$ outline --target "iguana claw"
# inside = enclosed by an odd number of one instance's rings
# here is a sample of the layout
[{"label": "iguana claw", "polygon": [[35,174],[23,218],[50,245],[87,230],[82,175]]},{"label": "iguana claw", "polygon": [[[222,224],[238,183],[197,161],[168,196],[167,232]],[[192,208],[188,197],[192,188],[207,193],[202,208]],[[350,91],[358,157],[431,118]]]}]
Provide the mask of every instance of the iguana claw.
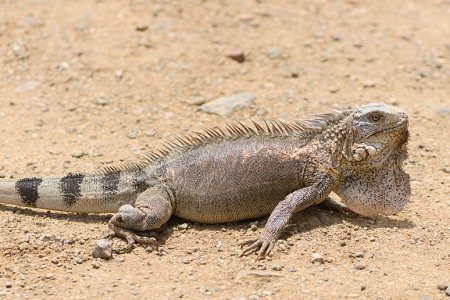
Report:
[{"label": "iguana claw", "polygon": [[262,257],[263,259],[266,258],[273,249],[275,245],[274,243],[266,239],[266,238],[261,237],[258,239],[248,240],[244,242],[241,246],[241,250],[245,245],[250,244],[250,245],[244,248],[239,256],[240,258],[244,255],[249,251],[255,249],[255,250],[259,249],[258,254],[256,261],[260,259]]},{"label": "iguana claw", "polygon": [[128,229],[122,228],[109,222],[108,226],[110,231],[104,238],[116,236],[124,237],[127,241],[127,245],[123,247],[117,248],[113,248],[112,251],[115,252],[131,251],[132,245],[136,243],[154,243],[157,251],[158,247],[157,241],[158,237],[157,233],[153,232],[146,232],[146,234],[151,236],[144,236],[138,235],[135,231]]}]

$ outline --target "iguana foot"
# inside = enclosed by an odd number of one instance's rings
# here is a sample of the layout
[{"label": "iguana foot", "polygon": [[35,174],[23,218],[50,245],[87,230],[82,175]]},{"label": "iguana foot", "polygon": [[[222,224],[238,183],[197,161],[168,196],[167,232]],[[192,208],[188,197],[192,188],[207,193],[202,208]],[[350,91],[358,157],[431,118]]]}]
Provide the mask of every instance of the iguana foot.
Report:
[{"label": "iguana foot", "polygon": [[244,242],[241,246],[242,249],[245,245],[251,244],[250,245],[244,248],[239,256],[240,257],[241,257],[251,250],[255,249],[255,251],[259,249],[258,254],[256,261],[258,260],[262,257],[263,259],[266,258],[273,249],[275,245],[275,242],[270,241],[266,238],[265,237],[261,237],[258,239],[248,240]]},{"label": "iguana foot", "polygon": [[115,236],[119,236],[124,238],[127,240],[127,244],[125,247],[115,248],[112,249],[113,252],[117,252],[130,251],[133,244],[138,243],[154,243],[157,251],[158,247],[157,241],[158,237],[155,232],[145,232],[145,234],[149,236],[143,236],[139,235],[134,231],[130,229],[126,229],[113,224],[111,222],[108,224],[110,232],[104,238]]},{"label": "iguana foot", "polygon": [[348,213],[352,213],[352,212],[348,207],[341,203],[332,199],[333,198],[327,197],[325,200],[320,203],[320,205],[324,206],[332,210],[337,211],[338,211],[341,216],[343,213],[344,212]]}]

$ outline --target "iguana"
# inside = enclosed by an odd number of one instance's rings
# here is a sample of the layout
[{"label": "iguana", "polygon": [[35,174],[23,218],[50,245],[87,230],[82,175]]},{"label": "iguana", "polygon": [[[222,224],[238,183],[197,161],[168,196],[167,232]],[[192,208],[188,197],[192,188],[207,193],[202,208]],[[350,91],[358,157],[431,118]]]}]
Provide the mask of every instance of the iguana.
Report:
[{"label": "iguana", "polygon": [[262,234],[255,240],[246,241],[242,254],[259,249],[257,258],[264,257],[272,250],[280,232],[294,213],[321,202],[334,190],[351,211],[366,216],[395,214],[403,210],[410,199],[410,186],[409,175],[402,170],[402,162],[407,158],[408,116],[403,110],[379,102],[350,109],[315,115],[313,119],[298,120],[294,123],[286,123],[279,121],[265,121],[264,127],[254,122],[254,128],[238,122],[223,127],[207,128],[200,132],[177,137],[164,143],[165,149],[146,153],[140,162],[108,167],[92,173],[82,174],[70,174],[61,178],[27,178],[18,180],[4,179],[0,181],[0,202],[17,205],[64,211],[90,213],[117,213],[109,220],[109,228],[112,234],[127,238],[127,245],[114,251],[130,250],[134,242],[154,242],[155,238],[138,234],[161,226],[173,215],[195,222],[206,223],[224,223],[270,215]]}]

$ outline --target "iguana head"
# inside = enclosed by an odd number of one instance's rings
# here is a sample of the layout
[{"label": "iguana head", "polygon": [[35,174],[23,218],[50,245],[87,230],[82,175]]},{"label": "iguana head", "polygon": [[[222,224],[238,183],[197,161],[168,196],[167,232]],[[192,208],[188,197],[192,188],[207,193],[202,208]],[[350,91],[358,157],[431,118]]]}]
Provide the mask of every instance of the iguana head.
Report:
[{"label": "iguana head", "polygon": [[402,165],[407,156],[407,142],[409,137],[408,126],[408,116],[403,110],[380,103],[375,103],[356,108],[347,120],[351,125],[346,127],[348,139],[343,150],[342,177],[335,191],[352,211],[367,216],[371,216],[379,214],[388,215],[394,214],[403,210],[409,201],[411,192],[410,187],[410,177],[402,170]]},{"label": "iguana head", "polygon": [[350,118],[351,124],[349,132],[352,141],[350,147],[347,151],[352,151],[346,155],[349,161],[356,162],[356,167],[373,167],[380,166],[399,145],[406,156],[406,144],[408,137],[408,117],[404,110],[381,103],[375,103],[357,107]]}]

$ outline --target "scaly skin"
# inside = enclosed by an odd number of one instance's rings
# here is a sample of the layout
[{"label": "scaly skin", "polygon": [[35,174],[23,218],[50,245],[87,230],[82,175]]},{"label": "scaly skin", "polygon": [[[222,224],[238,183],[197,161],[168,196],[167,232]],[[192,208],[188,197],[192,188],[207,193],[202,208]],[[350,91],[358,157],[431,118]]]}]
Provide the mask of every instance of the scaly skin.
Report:
[{"label": "scaly skin", "polygon": [[323,201],[331,191],[335,191],[350,210],[366,216],[397,213],[404,209],[409,200],[410,192],[409,176],[402,170],[402,162],[407,156],[406,144],[408,139],[408,117],[404,111],[381,103],[375,103],[350,110],[318,115],[312,120],[300,120],[293,124],[272,122],[264,129],[255,122],[255,129],[239,124],[232,124],[224,128],[205,129],[203,133],[181,137],[166,143],[167,150],[147,153],[141,163],[110,167],[93,174],[79,174],[58,178],[33,178],[16,181],[8,180],[0,181],[0,202],[67,211],[104,212],[118,211],[108,223],[111,234],[127,238],[127,246],[114,250],[119,251],[130,250],[134,242],[156,242],[153,236],[142,236],[137,233],[158,228],[173,215],[195,222],[208,223],[224,223],[259,217],[270,214],[265,229],[257,239],[245,242],[242,255],[258,248],[258,258],[267,256],[273,248],[280,233],[289,220],[293,213]]}]

